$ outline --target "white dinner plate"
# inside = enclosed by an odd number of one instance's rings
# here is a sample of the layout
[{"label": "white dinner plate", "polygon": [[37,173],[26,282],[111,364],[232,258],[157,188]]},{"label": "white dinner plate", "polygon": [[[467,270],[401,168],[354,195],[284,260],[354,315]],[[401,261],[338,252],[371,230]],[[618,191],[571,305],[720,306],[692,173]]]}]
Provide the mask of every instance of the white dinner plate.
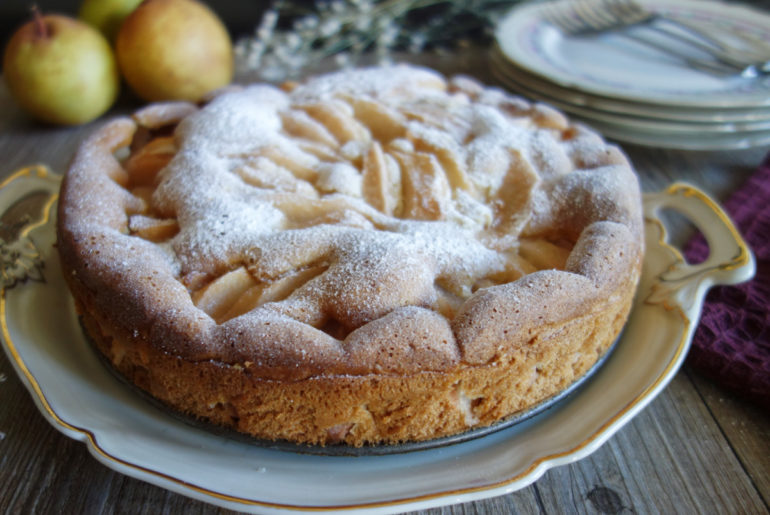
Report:
[{"label": "white dinner plate", "polygon": [[678,134],[646,130],[627,124],[620,125],[601,121],[593,119],[584,122],[609,139],[649,147],[688,150],[720,151],[729,150],[736,150],[760,147],[770,146],[770,131],[740,132],[721,134],[698,133]]},{"label": "white dinner plate", "polygon": [[[619,34],[607,33],[592,37],[566,35],[544,20],[547,2],[533,2],[514,7],[498,24],[495,35],[497,43],[507,58],[529,72],[563,87],[612,98],[667,105],[711,108],[718,107],[753,107],[770,105],[770,76],[751,79],[734,76],[718,76],[685,67],[678,60],[660,52],[652,51],[630,44]],[[770,14],[734,3],[700,0],[638,0],[656,12],[695,22],[712,32],[747,34],[770,45]],[[558,4],[567,9],[572,0],[561,0]]]},{"label": "white dinner plate", "polygon": [[[113,376],[102,364],[83,337],[53,249],[55,237],[53,223],[59,178],[40,167],[22,170],[4,182],[0,191],[0,219],[15,228],[2,253],[18,258],[4,268],[5,287],[0,298],[0,324],[4,349],[42,414],[62,433],[85,443],[95,459],[120,472],[221,507],[250,512],[318,511],[384,513],[425,508],[506,494],[532,483],[548,469],[588,456],[640,411],[667,385],[685,357],[705,292],[711,285],[743,281],[753,275],[754,261],[746,245],[715,203],[688,185],[673,185],[666,192],[645,196],[648,249],[638,296],[625,331],[604,366],[577,392],[548,411],[518,425],[465,443],[422,451],[384,456],[342,457],[316,456],[268,449],[219,436],[184,423],[149,404]],[[655,214],[666,207],[682,211],[702,229],[714,251],[706,262],[692,266],[685,263],[680,254],[663,241],[664,231]],[[17,223],[25,213],[31,213],[25,225]]]},{"label": "white dinner plate", "polygon": [[559,97],[546,94],[541,90],[531,88],[512,77],[502,68],[493,66],[492,73],[506,88],[525,97],[547,103],[558,109],[569,113],[578,119],[591,126],[606,137],[620,141],[659,148],[671,148],[691,150],[728,150],[749,148],[770,145],[770,122],[753,122],[699,123],[668,121],[617,114],[570,104]]},{"label": "white dinner plate", "polygon": [[[711,134],[746,132],[770,131],[770,119],[749,121],[731,122],[697,122],[674,120],[668,120],[628,114],[620,114],[602,109],[578,105],[570,102],[560,95],[551,93],[531,86],[525,81],[520,80],[519,76],[502,66],[493,67],[492,71],[499,80],[512,89],[522,93],[529,97],[548,102],[561,110],[576,114],[584,118],[591,118],[600,121],[622,125],[626,125],[644,130],[678,134],[706,133]],[[493,55],[492,62],[496,60]]]},{"label": "white dinner plate", "polygon": [[664,105],[647,102],[639,102],[595,95],[561,86],[530,73],[508,60],[497,45],[493,45],[490,55],[490,65],[495,73],[503,73],[513,81],[541,95],[557,99],[572,106],[620,116],[641,117],[652,120],[661,120],[665,122],[712,124],[716,125],[731,126],[738,130],[751,129],[752,125],[770,125],[770,106],[738,107],[695,107]]}]

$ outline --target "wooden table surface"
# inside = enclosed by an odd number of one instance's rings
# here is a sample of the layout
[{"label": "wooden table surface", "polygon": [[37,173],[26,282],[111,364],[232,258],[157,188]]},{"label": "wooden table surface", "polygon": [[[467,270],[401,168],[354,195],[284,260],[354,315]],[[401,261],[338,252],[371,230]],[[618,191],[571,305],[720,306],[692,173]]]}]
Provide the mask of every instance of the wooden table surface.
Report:
[{"label": "wooden table surface", "polygon": [[[667,388],[645,409],[593,454],[575,463],[552,469],[530,486],[504,496],[420,512],[424,513],[761,513],[770,511],[770,415],[704,379],[685,365]],[[84,445],[66,437],[51,426],[38,411],[4,353],[0,352],[0,513],[216,513],[226,511],[117,473],[91,458]],[[637,169],[644,191],[658,191],[675,180],[689,180],[718,199],[724,199],[757,168],[768,148],[717,152],[678,151],[622,145]],[[81,138],[101,122],[74,128],[44,127],[28,120],[14,105],[5,88],[0,85],[0,178],[25,165],[43,163],[62,173]],[[468,66],[485,80],[489,80],[479,59],[452,61],[458,69]],[[124,98],[114,112],[132,110],[137,102]],[[675,230],[683,238],[686,227]]]}]

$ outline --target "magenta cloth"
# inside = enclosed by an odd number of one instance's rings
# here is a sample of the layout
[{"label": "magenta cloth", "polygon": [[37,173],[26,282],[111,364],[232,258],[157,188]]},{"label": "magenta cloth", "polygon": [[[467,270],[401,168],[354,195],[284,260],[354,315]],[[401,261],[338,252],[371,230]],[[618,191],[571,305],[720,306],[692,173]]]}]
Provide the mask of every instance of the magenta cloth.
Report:
[{"label": "magenta cloth", "polygon": [[[756,173],[724,203],[724,207],[754,252],[757,264],[757,273],[753,280],[739,285],[715,287],[707,294],[700,323],[694,335],[692,347],[687,358],[687,365],[728,389],[770,409],[770,155],[768,155]],[[691,262],[702,261],[708,254],[708,247],[703,237],[699,235],[691,240],[685,249],[685,254]]]}]

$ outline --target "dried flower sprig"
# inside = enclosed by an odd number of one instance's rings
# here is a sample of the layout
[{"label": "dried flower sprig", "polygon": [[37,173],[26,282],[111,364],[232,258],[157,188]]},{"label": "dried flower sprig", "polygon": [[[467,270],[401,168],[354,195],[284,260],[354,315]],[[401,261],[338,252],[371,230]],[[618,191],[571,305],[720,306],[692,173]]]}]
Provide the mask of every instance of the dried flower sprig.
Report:
[{"label": "dried flower sprig", "polygon": [[235,47],[237,68],[240,74],[253,76],[266,81],[280,81],[296,76],[308,67],[330,58],[340,67],[356,64],[364,54],[372,56],[379,62],[387,62],[394,51],[417,53],[429,50],[447,49],[473,41],[488,42],[495,19],[502,10],[514,4],[518,0],[317,0],[313,9],[307,9],[285,0],[277,0],[263,16],[253,35],[238,41]]}]

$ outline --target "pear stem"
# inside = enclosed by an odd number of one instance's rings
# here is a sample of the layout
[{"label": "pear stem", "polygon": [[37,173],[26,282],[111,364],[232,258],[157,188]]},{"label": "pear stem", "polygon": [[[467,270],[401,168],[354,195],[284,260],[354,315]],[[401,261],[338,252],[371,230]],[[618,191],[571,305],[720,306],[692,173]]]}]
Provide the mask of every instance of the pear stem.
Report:
[{"label": "pear stem", "polygon": [[35,23],[35,31],[37,36],[42,39],[49,38],[50,32],[40,11],[37,5],[33,5],[31,9],[34,23]]}]

